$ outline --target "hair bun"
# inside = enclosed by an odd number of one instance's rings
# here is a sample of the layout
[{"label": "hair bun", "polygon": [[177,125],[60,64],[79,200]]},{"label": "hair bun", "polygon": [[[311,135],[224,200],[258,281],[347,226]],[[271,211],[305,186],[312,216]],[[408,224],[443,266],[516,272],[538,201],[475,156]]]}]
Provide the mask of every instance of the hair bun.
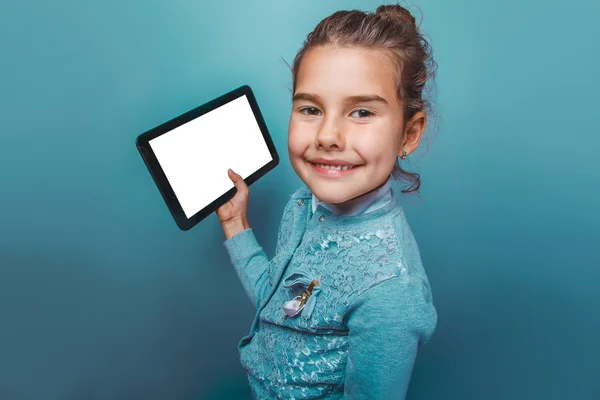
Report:
[{"label": "hair bun", "polygon": [[409,11],[405,8],[399,5],[380,5],[376,10],[376,14],[384,18],[407,21],[407,20],[413,24],[416,24],[416,20]]}]

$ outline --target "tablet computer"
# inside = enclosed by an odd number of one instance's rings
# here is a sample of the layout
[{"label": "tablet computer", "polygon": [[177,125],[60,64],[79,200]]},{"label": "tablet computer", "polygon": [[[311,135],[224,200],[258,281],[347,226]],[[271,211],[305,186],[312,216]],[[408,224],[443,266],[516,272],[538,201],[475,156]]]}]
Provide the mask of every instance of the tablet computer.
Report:
[{"label": "tablet computer", "polygon": [[188,230],[230,200],[237,191],[227,172],[229,168],[241,176],[249,186],[279,164],[279,157],[253,93],[249,85],[244,85],[209,102],[199,106],[156,127],[138,136],[136,140],[136,146],[150,173],[179,228],[183,230]]}]

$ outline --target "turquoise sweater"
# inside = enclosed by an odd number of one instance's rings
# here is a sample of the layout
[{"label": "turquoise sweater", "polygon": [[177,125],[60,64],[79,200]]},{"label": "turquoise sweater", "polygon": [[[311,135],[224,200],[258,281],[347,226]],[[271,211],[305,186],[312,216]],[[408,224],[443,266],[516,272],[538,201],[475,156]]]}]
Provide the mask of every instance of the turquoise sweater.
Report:
[{"label": "turquoise sweater", "polygon": [[[256,239],[252,229],[246,229],[224,242],[232,263],[247,293],[257,310],[249,335],[242,338],[238,346],[241,364],[247,373],[254,399],[350,399],[389,400],[405,398],[418,348],[429,340],[436,327],[437,317],[428,280],[422,265],[417,244],[388,180],[386,185],[366,199],[361,199],[352,210],[341,213],[331,204],[319,202],[305,184],[292,195],[284,210],[278,233],[275,256],[270,261]],[[304,292],[306,298],[309,282],[317,281],[303,307],[293,314],[284,311],[283,306]]]}]

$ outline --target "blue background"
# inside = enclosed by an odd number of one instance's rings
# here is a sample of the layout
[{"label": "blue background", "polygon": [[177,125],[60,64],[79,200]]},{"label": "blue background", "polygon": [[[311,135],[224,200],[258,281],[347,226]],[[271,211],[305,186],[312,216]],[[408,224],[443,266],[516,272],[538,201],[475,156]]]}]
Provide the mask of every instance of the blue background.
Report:
[{"label": "blue background", "polygon": [[[251,187],[249,221],[269,257],[274,253],[277,226],[288,197],[301,184],[287,157],[287,124],[289,116],[291,76],[281,57],[290,63],[305,37],[323,17],[338,9],[375,9],[377,1],[140,1],[11,1],[0,4],[0,179],[0,399],[212,399],[249,396],[245,375],[239,364],[236,343],[248,332],[254,313],[223,247],[224,235],[215,213],[189,232],[179,231],[134,146],[136,135],[244,83],[253,87],[281,158],[281,165]],[[424,1],[411,3],[419,19],[418,5],[424,13],[423,29],[431,39],[439,66],[437,93],[438,127],[426,134],[421,153],[411,157],[412,167],[423,175],[422,195],[401,199],[421,249],[439,315],[439,326],[433,339],[418,355],[408,399],[600,399],[600,293],[600,238],[599,73],[600,2],[594,1]]]}]

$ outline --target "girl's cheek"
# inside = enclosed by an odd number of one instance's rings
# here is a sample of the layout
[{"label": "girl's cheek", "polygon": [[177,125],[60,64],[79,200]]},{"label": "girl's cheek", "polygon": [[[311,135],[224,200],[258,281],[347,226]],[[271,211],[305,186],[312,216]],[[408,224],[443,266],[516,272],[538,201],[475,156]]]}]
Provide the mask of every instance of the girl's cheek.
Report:
[{"label": "girl's cheek", "polygon": [[288,137],[288,149],[291,154],[297,156],[302,156],[303,150],[306,146],[301,139],[301,137],[297,134],[298,132],[294,130],[290,129]]},{"label": "girl's cheek", "polygon": [[290,124],[289,129],[288,140],[290,148],[294,148],[296,149],[300,148],[305,147],[307,143],[310,143],[311,137],[310,130],[306,129],[306,127],[303,127],[303,124],[292,121]]},{"label": "girl's cheek", "polygon": [[388,158],[389,158],[391,153],[390,150],[392,146],[386,143],[374,143],[370,142],[366,143],[365,142],[356,145],[356,149],[360,154],[361,158],[366,162],[372,164],[376,164],[385,163]]}]

